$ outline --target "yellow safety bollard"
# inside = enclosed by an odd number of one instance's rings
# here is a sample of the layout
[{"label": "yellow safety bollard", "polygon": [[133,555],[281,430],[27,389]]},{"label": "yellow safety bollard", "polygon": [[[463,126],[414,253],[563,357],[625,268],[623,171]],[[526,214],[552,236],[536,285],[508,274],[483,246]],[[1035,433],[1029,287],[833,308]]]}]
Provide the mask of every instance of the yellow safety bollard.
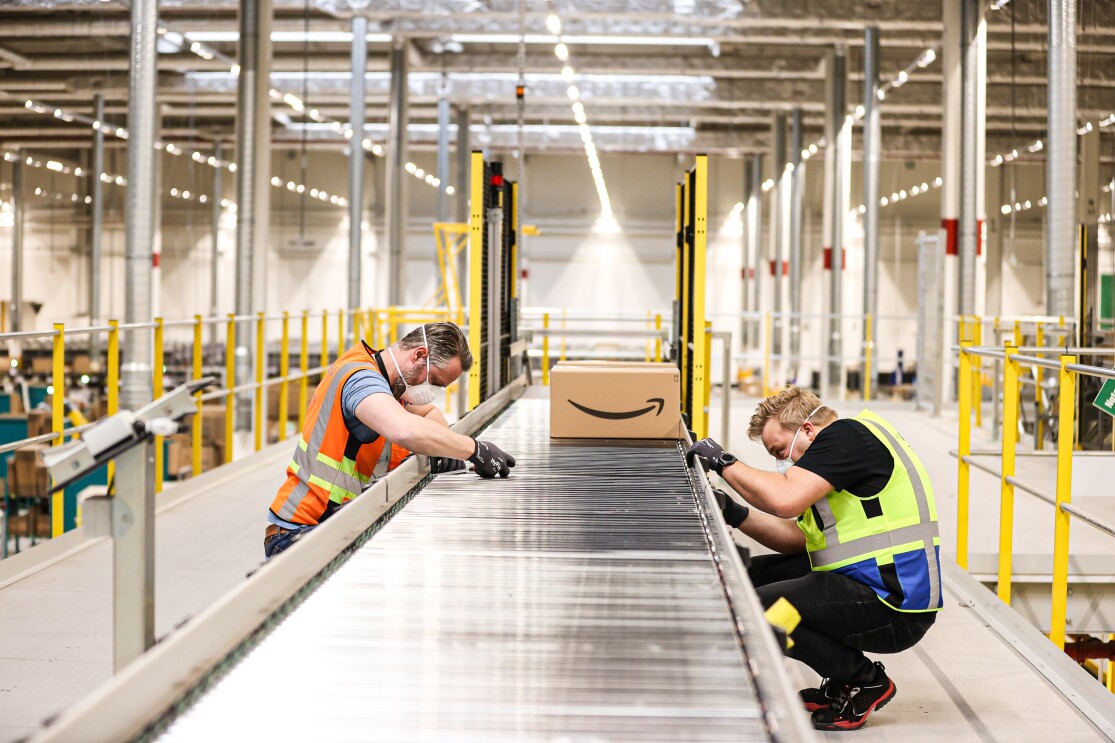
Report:
[{"label": "yellow safety bollard", "polygon": [[256,339],[255,407],[254,416],[254,444],[256,452],[261,451],[264,434],[263,396],[264,390],[263,383],[265,379],[266,354],[265,345],[265,316],[261,311],[257,316]]},{"label": "yellow safety bollard", "polygon": [[308,326],[309,314],[308,310],[304,310],[302,314],[300,360],[300,367],[301,375],[299,383],[298,426],[299,431],[304,430],[307,403],[309,358],[308,351]]},{"label": "yellow safety bollard", "polygon": [[872,332],[873,318],[871,313],[867,313],[865,317],[865,339],[864,343],[865,355],[863,389],[863,400],[867,401],[871,399],[871,392],[873,372],[871,365],[871,360],[873,347],[872,338]]},{"label": "yellow safety bollard", "polygon": [[[152,380],[153,384],[153,398],[156,399],[162,396],[164,391],[163,373],[164,363],[164,323],[163,318],[159,317],[154,320],[155,324],[154,333],[154,359]],[[161,493],[163,488],[165,462],[164,461],[163,437],[157,435],[154,439],[155,453],[155,480],[154,489],[156,494]]]},{"label": "yellow safety bollard", "polygon": [[[549,352],[549,337],[547,333],[542,336],[542,350],[541,373],[543,386],[549,386],[550,365]],[[549,330],[549,313],[543,313],[543,330]]]},{"label": "yellow safety bollard", "polygon": [[1060,355],[1059,393],[1056,500],[1052,582],[1051,641],[1063,650],[1065,642],[1070,524],[1070,515],[1060,507],[1071,502],[1072,468],[1072,454],[1074,447],[1076,384],[1076,374],[1065,367],[1078,361],[1075,356]]},{"label": "yellow safety bollard", "polygon": [[[109,320],[108,324],[110,328],[108,335],[107,349],[106,378],[107,397],[106,410],[108,417],[118,413],[119,397],[119,324],[117,320]],[[114,483],[115,465],[115,460],[110,460],[107,466],[107,482]]]},{"label": "yellow safety bollard", "polygon": [[288,412],[289,401],[288,396],[289,356],[289,313],[284,311],[282,317],[281,355],[280,360],[280,375],[281,379],[279,393],[278,440],[284,442],[286,435],[286,429],[289,417]]},{"label": "yellow safety bollard", "polygon": [[[58,323],[53,325],[56,333],[53,340],[52,367],[52,431],[57,437],[52,441],[52,446],[61,446],[63,442],[65,389],[65,355],[64,324]],[[60,536],[64,530],[64,513],[65,495],[63,490],[51,493],[51,508],[52,538]]]},{"label": "yellow safety bollard", "polygon": [[[1036,450],[1044,450],[1044,409],[1042,395],[1043,367],[1035,365],[1035,400],[1036,418],[1035,428]],[[1040,348],[1044,347],[1044,329],[1042,323],[1038,322],[1036,326],[1036,345]]]},{"label": "yellow safety bollard", "polygon": [[235,341],[236,332],[235,315],[229,313],[226,335],[226,383],[228,391],[226,399],[225,424],[225,440],[224,463],[231,463],[233,458],[234,416],[235,402],[235,394],[233,390],[236,385],[236,374]]},{"label": "yellow safety bollard", "polygon": [[1005,346],[1002,431],[1001,438],[1001,478],[998,586],[997,592],[1000,599],[1009,606],[1011,595],[1013,540],[1014,510],[1014,486],[1007,481],[1015,475],[1015,461],[1018,433],[1018,394],[1019,363],[1011,357],[1017,354],[1017,347],[1011,344]]},{"label": "yellow safety bollard", "polygon": [[339,358],[345,352],[345,311],[343,308],[338,311],[338,334],[337,357]]},{"label": "yellow safety bollard", "polygon": [[[975,365],[975,373],[973,376],[973,400],[975,419],[975,424],[977,428],[982,426],[982,400],[983,378],[983,364],[982,357],[976,357],[974,361]],[[978,347],[982,344],[982,321],[977,318],[973,318],[973,344]],[[998,319],[996,319],[996,328],[998,325]]]},{"label": "yellow safety bollard", "polygon": [[328,310],[323,310],[322,323],[322,331],[319,366],[324,368],[329,366],[328,335]]},{"label": "yellow safety bollard", "polygon": [[969,498],[970,466],[966,460],[971,450],[971,403],[972,387],[971,383],[972,369],[971,358],[968,352],[972,345],[971,340],[963,340],[961,344],[959,361],[958,402],[959,409],[958,474],[957,536],[956,543],[957,564],[964,570],[968,570],[969,536]]},{"label": "yellow safety bollard", "polygon": [[772,323],[771,312],[766,312],[764,318],[764,338],[763,361],[763,379],[762,383],[764,397],[768,396],[774,392],[773,387],[770,383]]},{"label": "yellow safety bollard", "polygon": [[[202,445],[203,411],[202,391],[195,392],[196,404],[196,413],[194,417],[192,428],[191,455],[191,468],[192,476],[196,477],[202,473]],[[192,378],[196,380],[201,378],[203,371],[203,320],[201,315],[195,315],[193,338],[192,373]]]},{"label": "yellow safety bollard", "polygon": [[[566,337],[563,335],[560,340],[560,348],[559,361],[564,362],[566,359]],[[561,328],[564,332],[566,328],[566,311],[563,307],[562,311]]]},{"label": "yellow safety bollard", "polygon": [[660,332],[662,327],[662,315],[658,312],[655,316],[655,330],[659,332],[655,339],[655,361],[660,363],[662,360],[662,340]]}]

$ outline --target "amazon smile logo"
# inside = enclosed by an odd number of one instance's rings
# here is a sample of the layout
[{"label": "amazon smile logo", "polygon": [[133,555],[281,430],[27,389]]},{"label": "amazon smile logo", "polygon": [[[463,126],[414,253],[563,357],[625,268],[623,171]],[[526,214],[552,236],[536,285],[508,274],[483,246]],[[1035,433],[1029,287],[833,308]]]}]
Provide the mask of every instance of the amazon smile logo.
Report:
[{"label": "amazon smile logo", "polygon": [[651,404],[647,407],[635,410],[617,412],[597,410],[577,403],[571,400],[567,401],[578,410],[588,415],[605,420],[626,420],[636,418],[651,412],[657,405],[657,410],[654,414],[656,417],[662,413],[664,406],[664,398],[650,398],[646,402]]}]

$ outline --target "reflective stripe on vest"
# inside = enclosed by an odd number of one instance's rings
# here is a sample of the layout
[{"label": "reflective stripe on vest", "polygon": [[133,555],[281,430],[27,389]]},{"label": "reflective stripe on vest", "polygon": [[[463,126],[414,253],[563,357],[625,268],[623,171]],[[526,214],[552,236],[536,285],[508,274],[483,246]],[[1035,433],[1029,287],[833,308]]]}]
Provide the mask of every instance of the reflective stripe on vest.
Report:
[{"label": "reflective stripe on vest", "polygon": [[[351,362],[342,366],[333,374],[320,407],[309,442],[301,434],[289,468],[300,480],[283,504],[278,515],[281,519],[291,519],[309,490],[308,483],[320,487],[328,493],[330,501],[340,504],[358,495],[371,480],[355,469],[355,461],[345,458],[338,461],[319,451],[324,441],[340,386],[354,372],[366,367],[379,372],[368,362]],[[376,443],[383,443],[383,452],[375,468],[374,476],[379,477],[386,473],[392,450],[392,443],[382,435]],[[384,462],[384,456],[386,460],[380,472],[380,463]],[[311,458],[310,451],[316,454]]]},{"label": "reflective stripe on vest", "polygon": [[929,607],[935,608],[940,601],[940,573],[934,541],[939,537],[937,522],[933,519],[926,486],[917,467],[906,448],[884,424],[861,415],[855,418],[886,441],[906,473],[918,509],[919,523],[880,532],[842,542],[836,528],[836,519],[828,495],[813,505],[822,522],[826,547],[808,552],[812,567],[823,570],[861,558],[868,559],[883,551],[902,553],[902,545],[917,545],[924,553],[928,568],[929,594]]}]

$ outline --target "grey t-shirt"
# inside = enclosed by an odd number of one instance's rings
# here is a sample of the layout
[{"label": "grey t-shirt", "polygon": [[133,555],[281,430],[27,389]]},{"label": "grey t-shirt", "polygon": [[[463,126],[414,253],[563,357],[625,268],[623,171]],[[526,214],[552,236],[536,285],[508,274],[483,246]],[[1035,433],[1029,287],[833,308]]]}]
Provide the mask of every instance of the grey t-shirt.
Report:
[{"label": "grey t-shirt", "polygon": [[345,381],[341,395],[343,419],[346,427],[353,436],[362,444],[366,445],[374,442],[379,438],[379,433],[362,423],[356,416],[356,408],[365,399],[374,394],[392,394],[390,386],[383,376],[370,370],[363,369],[354,373]]}]

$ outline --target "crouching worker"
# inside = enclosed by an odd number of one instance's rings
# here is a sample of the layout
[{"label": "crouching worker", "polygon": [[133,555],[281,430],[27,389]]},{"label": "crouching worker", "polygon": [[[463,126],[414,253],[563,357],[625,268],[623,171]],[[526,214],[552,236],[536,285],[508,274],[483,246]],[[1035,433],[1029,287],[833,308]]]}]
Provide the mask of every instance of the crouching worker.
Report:
[{"label": "crouching worker", "polygon": [[516,460],[493,444],[452,432],[441,412],[432,403],[445,389],[471,367],[473,359],[463,332],[451,322],[426,323],[382,351],[372,349],[363,341],[344,352],[326,371],[314,393],[284,482],[270,506],[264,542],[265,557],[269,559],[287,548],[400,463],[413,452],[430,456],[433,472],[465,469],[465,459],[482,478],[507,477]]},{"label": "crouching worker", "polygon": [[739,462],[709,438],[697,442],[686,453],[720,475],[747,502],[745,506],[722,492],[725,521],[779,554],[752,558],[749,574],[766,609],[784,596],[801,614],[788,655],[809,665],[823,680],[819,688],[802,690],[801,697],[817,730],[845,730],[861,728],[869,714],[894,698],[897,689],[880,662],[871,662],[863,653],[898,653],[915,645],[929,629],[942,605],[937,514],[929,477],[912,449],[888,422],[866,410],[853,419],[840,419],[812,393],[793,386],[762,401],[750,422],[749,437],[762,443],[777,465],[777,472],[760,471]]}]

